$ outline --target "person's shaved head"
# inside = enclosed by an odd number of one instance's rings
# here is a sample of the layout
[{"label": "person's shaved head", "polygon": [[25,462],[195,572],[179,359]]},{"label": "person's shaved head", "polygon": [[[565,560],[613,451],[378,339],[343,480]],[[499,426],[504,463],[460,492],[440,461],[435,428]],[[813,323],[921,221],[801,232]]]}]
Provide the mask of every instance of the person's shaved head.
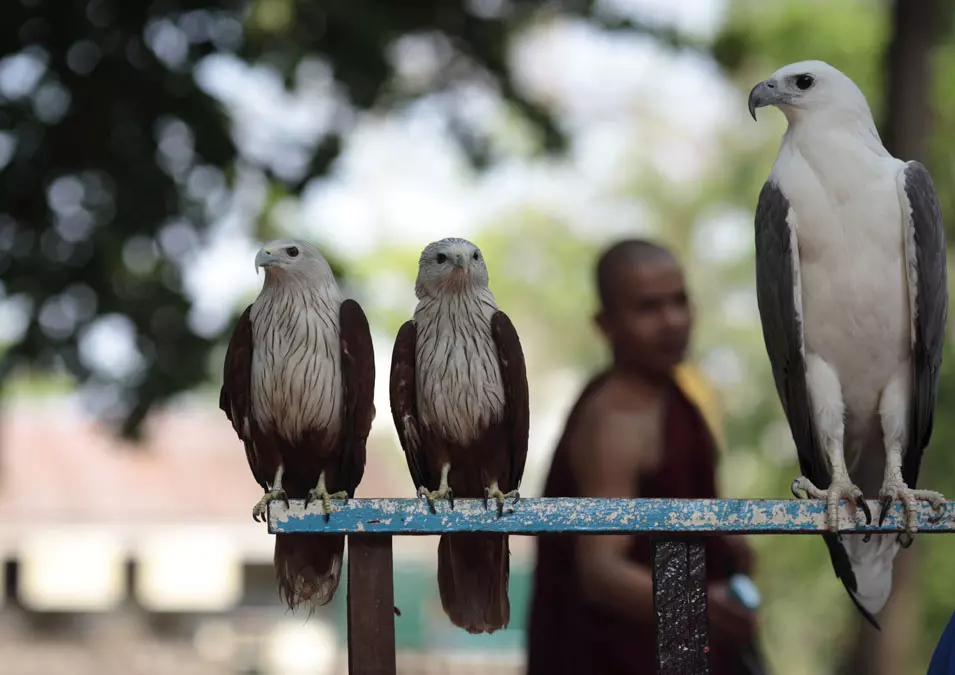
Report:
[{"label": "person's shaved head", "polygon": [[633,373],[646,374],[666,374],[681,361],[687,348],[692,321],[692,314],[681,266],[675,255],[662,245],[642,239],[627,239],[613,244],[600,257],[596,266],[596,281],[601,306],[595,319],[613,349],[615,365]]},{"label": "person's shaved head", "polygon": [[664,259],[675,260],[675,256],[665,247],[651,241],[642,239],[626,239],[617,242],[605,250],[598,260],[596,267],[596,284],[601,307],[606,310],[611,308],[615,294],[621,283],[621,274],[633,268],[647,262],[654,262]]}]

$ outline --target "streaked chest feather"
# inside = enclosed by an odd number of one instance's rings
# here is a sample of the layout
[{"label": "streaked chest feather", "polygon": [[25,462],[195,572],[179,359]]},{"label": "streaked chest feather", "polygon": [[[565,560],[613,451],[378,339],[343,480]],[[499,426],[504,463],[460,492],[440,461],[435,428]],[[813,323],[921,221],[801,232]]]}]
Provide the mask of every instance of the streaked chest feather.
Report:
[{"label": "streaked chest feather", "polygon": [[318,427],[337,435],[341,428],[343,397],[342,393],[340,344],[338,320],[338,301],[319,297],[306,289],[302,292],[285,294],[274,298],[262,297],[253,308],[251,317],[253,327],[252,404],[256,422],[261,428],[275,430],[289,440],[299,438],[304,431]]},{"label": "streaked chest feather", "polygon": [[417,398],[419,417],[426,427],[437,430],[450,440],[466,445],[475,440],[491,424],[502,419],[505,406],[504,389],[497,350],[491,332],[490,320],[497,309],[489,292],[486,297],[475,295],[451,296],[437,299],[429,298],[420,302],[415,313],[416,330]]}]

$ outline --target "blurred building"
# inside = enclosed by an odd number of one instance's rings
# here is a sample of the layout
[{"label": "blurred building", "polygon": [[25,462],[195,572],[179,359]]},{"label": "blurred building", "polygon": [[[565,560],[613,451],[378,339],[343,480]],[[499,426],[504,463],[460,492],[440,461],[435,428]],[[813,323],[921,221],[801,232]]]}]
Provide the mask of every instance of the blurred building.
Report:
[{"label": "blurred building", "polygon": [[[346,673],[346,578],[332,604],[306,622],[304,613],[291,614],[279,601],[271,562],[273,541],[264,524],[253,522],[250,509],[261,494],[250,473],[242,449],[225,417],[212,407],[186,408],[154,415],[147,425],[142,447],[129,447],[77,412],[65,399],[8,399],[0,421],[0,554],[4,561],[0,601],[0,670],[25,675],[281,675]],[[492,636],[471,636],[451,625],[441,611],[435,581],[436,537],[408,537],[395,539],[395,603],[402,612],[396,619],[399,673],[519,673],[523,665],[523,632],[532,551],[530,539],[512,536],[512,626]],[[372,436],[365,476],[357,496],[411,496],[414,490],[403,457],[389,441]]]}]

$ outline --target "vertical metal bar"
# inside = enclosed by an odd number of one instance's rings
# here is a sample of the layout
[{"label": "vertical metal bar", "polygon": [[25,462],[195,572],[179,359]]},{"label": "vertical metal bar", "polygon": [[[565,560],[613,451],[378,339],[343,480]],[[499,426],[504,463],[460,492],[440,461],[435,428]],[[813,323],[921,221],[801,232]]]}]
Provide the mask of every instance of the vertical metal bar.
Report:
[{"label": "vertical metal bar", "polygon": [[396,675],[393,563],[392,540],[391,535],[348,535],[348,578],[347,591],[348,611],[347,628],[349,675]]},{"label": "vertical metal bar", "polygon": [[654,608],[657,624],[657,651],[658,675],[709,675],[707,601],[705,574],[705,547],[700,539],[653,539],[654,563],[653,572]]}]

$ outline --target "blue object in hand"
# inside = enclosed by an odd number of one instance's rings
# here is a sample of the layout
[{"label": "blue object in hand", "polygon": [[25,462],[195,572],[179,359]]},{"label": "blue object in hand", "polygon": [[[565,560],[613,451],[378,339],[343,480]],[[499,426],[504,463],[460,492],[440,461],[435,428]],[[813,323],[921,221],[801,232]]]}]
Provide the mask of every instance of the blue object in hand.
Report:
[{"label": "blue object in hand", "polygon": [[730,592],[737,601],[749,610],[754,611],[759,607],[761,598],[758,590],[755,585],[748,576],[738,573],[731,576],[728,582]]},{"label": "blue object in hand", "polygon": [[955,675],[955,614],[954,612],[943,632],[937,645],[930,663],[927,675]]}]

